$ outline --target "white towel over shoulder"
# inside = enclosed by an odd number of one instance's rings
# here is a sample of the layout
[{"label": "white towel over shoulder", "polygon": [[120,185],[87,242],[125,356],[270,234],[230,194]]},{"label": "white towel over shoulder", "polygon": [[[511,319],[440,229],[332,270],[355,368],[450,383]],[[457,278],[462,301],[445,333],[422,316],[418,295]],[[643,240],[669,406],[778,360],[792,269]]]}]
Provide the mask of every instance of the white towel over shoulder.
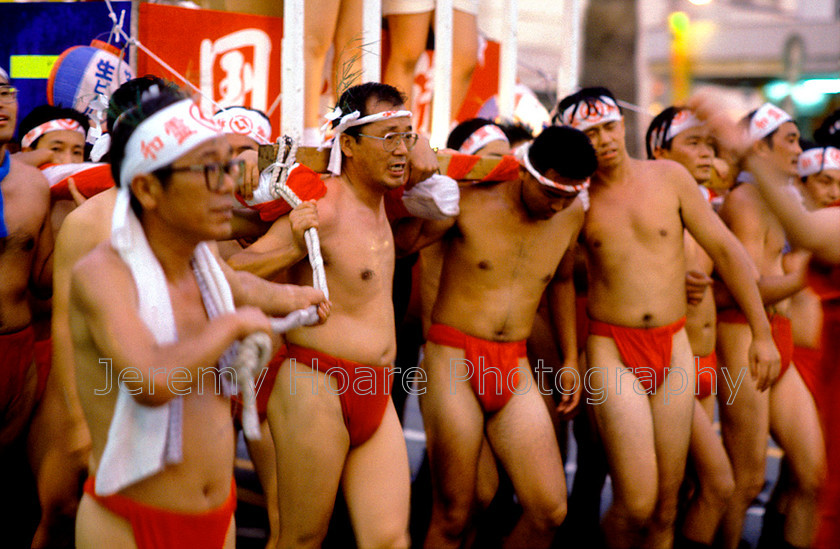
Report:
[{"label": "white towel over shoulder", "polygon": [[[118,492],[124,488],[161,471],[168,465],[182,461],[182,425],[183,397],[176,397],[164,405],[152,407],[139,404],[121,385],[114,413],[109,429],[107,442],[96,475],[96,494],[104,496]],[[131,270],[137,289],[140,316],[159,344],[170,344],[178,339],[171,302],[163,269],[151,249],[139,221],[129,208],[129,189],[121,188],[116,201],[112,223],[111,244]],[[220,269],[206,244],[201,243],[196,248],[194,257],[206,266],[211,260],[215,267]],[[215,290],[227,304],[231,304],[230,289],[222,275],[212,282],[224,286]]]}]

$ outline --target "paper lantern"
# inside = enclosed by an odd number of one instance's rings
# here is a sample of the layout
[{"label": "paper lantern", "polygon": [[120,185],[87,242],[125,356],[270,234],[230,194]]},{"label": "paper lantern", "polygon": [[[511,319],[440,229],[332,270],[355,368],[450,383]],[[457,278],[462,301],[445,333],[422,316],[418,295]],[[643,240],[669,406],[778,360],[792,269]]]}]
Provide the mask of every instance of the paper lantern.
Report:
[{"label": "paper lantern", "polygon": [[88,104],[100,94],[108,98],[115,89],[128,80],[134,78],[134,74],[127,62],[123,61],[119,48],[95,39],[90,46],[75,46],[64,51],[55,62],[48,79],[47,90],[48,104],[74,108],[91,118],[93,112]]}]

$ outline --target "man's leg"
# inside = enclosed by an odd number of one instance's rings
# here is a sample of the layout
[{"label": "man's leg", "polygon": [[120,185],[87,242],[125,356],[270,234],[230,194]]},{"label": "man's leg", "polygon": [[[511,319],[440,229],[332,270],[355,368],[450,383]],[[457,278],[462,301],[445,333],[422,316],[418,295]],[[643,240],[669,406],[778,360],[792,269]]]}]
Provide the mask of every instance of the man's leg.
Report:
[{"label": "man's leg", "polygon": [[408,547],[410,543],[408,532],[410,489],[410,474],[405,441],[393,403],[389,402],[380,426],[372,437],[361,445],[350,450],[342,477],[342,486],[356,537],[358,547]]},{"label": "man's leg", "polygon": [[518,391],[522,394],[514,394],[505,406],[487,421],[487,436],[492,447],[511,479],[518,499],[523,508],[523,515],[504,545],[510,547],[549,547],[555,531],[566,517],[566,490],[564,470],[552,423],[542,399],[534,387],[534,382],[527,360],[522,359],[519,364],[520,370]]},{"label": "man's leg", "polygon": [[719,323],[717,344],[720,367],[718,398],[723,441],[732,465],[735,482],[735,491],[723,519],[722,526],[724,548],[736,549],[741,539],[743,525],[747,510],[754,499],[760,492],[764,485],[767,442],[769,431],[769,402],[768,393],[758,391],[748,369],[748,350],[752,337],[748,325],[729,323]]},{"label": "man's leg", "polygon": [[352,86],[363,83],[362,73],[362,56],[365,52],[364,41],[362,35],[362,22],[363,4],[362,0],[341,0],[333,40],[334,59],[333,64],[332,81],[336,102],[343,91]]},{"label": "man's leg", "polygon": [[267,420],[260,423],[261,439],[255,440],[245,439],[249,454],[260,482],[266,502],[266,509],[270,526],[269,537],[266,547],[275,548],[279,534],[279,516],[277,490],[277,480],[275,450],[273,438]]},{"label": "man's leg", "polygon": [[648,534],[647,546],[658,549],[672,547],[674,539],[674,525],[676,520],[679,489],[683,481],[691,433],[691,427],[695,404],[694,386],[696,377],[693,358],[686,332],[682,330],[673,336],[671,371],[654,394],[649,397],[653,418],[658,478],[658,495],[656,507]]},{"label": "man's leg", "polygon": [[[711,545],[723,515],[734,491],[734,479],[731,465],[721,440],[712,423],[712,418],[698,401],[694,409],[691,438],[689,450],[692,464],[697,474],[699,485],[687,509],[681,533],[686,539]],[[710,396],[703,400],[714,401],[714,396]]]},{"label": "man's leg", "polygon": [[609,338],[590,335],[587,341],[587,357],[589,365],[586,379],[593,401],[592,408],[606,453],[613,485],[613,502],[603,521],[603,528],[608,545],[613,548],[640,547],[642,532],[654,514],[657,498],[657,465],[653,421],[648,395],[633,390],[635,376],[622,364],[618,350],[613,340]]},{"label": "man's leg", "polygon": [[299,363],[293,363],[287,359],[280,368],[267,408],[267,413],[276,449],[280,524],[279,548],[320,547],[328,526],[349,446],[349,436],[345,427],[338,395],[329,393],[326,387],[336,388],[329,378]]},{"label": "man's leg", "polygon": [[430,548],[459,547],[467,530],[475,498],[476,483],[479,454],[483,437],[484,414],[468,381],[466,367],[461,360],[464,355],[462,350],[426,342],[424,366],[428,378],[427,391],[419,397],[427,439],[426,443],[432,475],[433,489],[433,510],[425,545]]},{"label": "man's leg", "polygon": [[428,33],[432,19],[432,11],[414,14],[396,14],[386,16],[389,30],[390,55],[383,73],[383,82],[392,85],[405,94],[409,98],[405,105],[410,109],[413,101],[413,93],[414,73],[418,59],[425,50]]},{"label": "man's leg", "polygon": [[819,490],[826,478],[826,462],[823,437],[818,414],[812,397],[795,367],[791,366],[770,390],[770,428],[774,438],[783,450],[791,475],[790,490],[784,532],[784,540],[796,547],[810,547],[813,541],[816,527],[817,506]]}]

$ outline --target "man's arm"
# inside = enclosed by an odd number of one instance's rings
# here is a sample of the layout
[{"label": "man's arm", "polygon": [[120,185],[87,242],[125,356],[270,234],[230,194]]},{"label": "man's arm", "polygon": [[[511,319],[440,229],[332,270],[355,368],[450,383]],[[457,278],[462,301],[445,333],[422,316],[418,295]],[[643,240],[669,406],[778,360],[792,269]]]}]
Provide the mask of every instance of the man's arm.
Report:
[{"label": "man's arm", "polygon": [[836,245],[840,237],[840,210],[833,208],[825,208],[807,213],[799,200],[792,199],[791,194],[787,189],[789,178],[766,161],[751,145],[750,141],[728,114],[725,102],[719,93],[704,91],[691,97],[687,103],[699,118],[707,123],[718,142],[736,158],[742,158],[746,169],[755,177],[759,190],[770,208],[780,221],[793,245],[812,251],[817,258],[828,263],[835,264],[840,263],[840,246]]},{"label": "man's arm", "polygon": [[[576,324],[576,298],[573,277],[576,241],[576,234],[571,245],[564,255],[552,280],[549,284],[547,293],[550,319],[555,342],[559,344],[563,359],[561,379],[561,400],[557,407],[557,411],[566,418],[577,409],[582,392],[583,378],[578,359]],[[578,375],[574,376],[573,369]]]},{"label": "man's arm", "polygon": [[267,281],[246,271],[236,271],[220,258],[218,247],[215,243],[210,243],[210,248],[220,265],[230,286],[236,306],[252,306],[260,308],[266,314],[272,316],[284,316],[295,310],[307,308],[311,305],[318,305],[321,322],[325,321],[329,313],[329,305],[322,291],[310,286],[301,286],[289,284],[280,284]]},{"label": "man's arm", "polygon": [[682,218],[689,232],[713,260],[716,268],[748,320],[753,336],[750,348],[750,371],[759,389],[766,389],[778,375],[780,366],[780,357],[773,341],[770,327],[756,283],[757,270],[744,248],[697,191],[696,184],[686,169],[675,164],[671,178],[679,195]]},{"label": "man's arm", "polygon": [[39,232],[36,251],[33,260],[29,286],[32,293],[37,299],[48,299],[52,294],[53,261],[54,241],[50,213],[49,185],[44,177],[38,172],[33,170],[39,180],[31,182],[38,187],[38,200],[43,206],[44,215]]},{"label": "man's arm", "polygon": [[775,169],[754,153],[746,159],[746,165],[757,181],[759,191],[784,228],[787,236],[795,247],[800,247],[812,251],[815,257],[827,263],[836,264],[840,263],[840,208],[824,208],[810,212],[805,209],[800,200],[796,199],[790,189],[787,176]]},{"label": "man's arm", "polygon": [[277,219],[263,236],[243,250],[228,258],[228,264],[237,271],[246,271],[268,280],[272,280],[278,277],[284,270],[298,262],[308,254],[303,235],[306,229],[318,226],[317,208],[314,201],[307,201],[302,203],[288,214]]},{"label": "man's arm", "polygon": [[397,257],[405,257],[441,239],[456,224],[456,218],[450,218],[443,220],[429,220],[413,217],[404,217],[391,224],[394,236],[394,243]]},{"label": "man's arm", "polygon": [[[758,266],[764,263],[765,244],[767,228],[762,221],[761,198],[754,187],[747,185],[729,193],[720,212],[721,217],[749,255],[754,265]],[[792,296],[804,287],[805,280],[801,272],[791,272],[783,275],[761,276],[758,281],[758,288],[764,304],[770,305]]]},{"label": "man's arm", "polygon": [[[193,386],[199,382],[199,368],[213,368],[224,351],[235,341],[257,331],[271,332],[269,319],[258,309],[251,307],[239,308],[236,312],[221,315],[209,321],[204,329],[198,334],[181,338],[172,344],[159,344],[140,317],[137,307],[136,289],[130,272],[113,251],[104,244],[76,264],[72,272],[69,317],[77,341],[81,333],[88,334],[99,355],[110,360],[117,375],[130,368],[141,375],[139,381],[123,381],[127,389],[138,391],[133,397],[140,403],[151,406],[162,405],[177,396],[168,382],[168,374],[177,368],[189,371]],[[136,379],[134,375],[126,379]]]}]

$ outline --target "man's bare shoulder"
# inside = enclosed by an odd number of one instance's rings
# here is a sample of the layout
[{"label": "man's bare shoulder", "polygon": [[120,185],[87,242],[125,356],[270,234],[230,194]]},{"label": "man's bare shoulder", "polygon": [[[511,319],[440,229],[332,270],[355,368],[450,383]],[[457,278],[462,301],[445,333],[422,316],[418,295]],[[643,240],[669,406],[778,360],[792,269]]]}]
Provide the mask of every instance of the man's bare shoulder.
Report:
[{"label": "man's bare shoulder", "polygon": [[92,292],[96,293],[96,288],[106,287],[111,288],[122,285],[131,280],[131,272],[115,250],[111,246],[109,240],[99,244],[75,263],[72,268],[72,286],[76,295],[84,295]]},{"label": "man's bare shoulder", "polygon": [[33,195],[49,199],[49,184],[47,180],[40,170],[34,167],[19,161],[12,157],[11,162],[11,168],[7,177],[3,180],[4,186],[4,190],[9,190],[7,186],[14,186],[14,189],[19,192],[25,192],[29,195]]},{"label": "man's bare shoulder", "polygon": [[57,254],[61,254],[74,260],[84,255],[109,237],[115,196],[114,192],[106,191],[92,197],[69,213],[63,222],[56,239]]},{"label": "man's bare shoulder", "polygon": [[754,185],[747,183],[741,183],[730,189],[725,198],[722,207],[728,209],[733,209],[738,212],[743,208],[754,208],[761,203],[761,197],[757,189]]}]

